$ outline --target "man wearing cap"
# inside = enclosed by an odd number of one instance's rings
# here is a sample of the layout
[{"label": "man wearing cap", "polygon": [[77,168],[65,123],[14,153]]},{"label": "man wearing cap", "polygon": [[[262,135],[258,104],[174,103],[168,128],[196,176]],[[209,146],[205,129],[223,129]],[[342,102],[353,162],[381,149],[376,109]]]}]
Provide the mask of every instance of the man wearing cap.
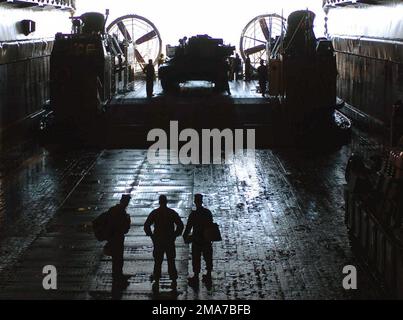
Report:
[{"label": "man wearing cap", "polygon": [[124,260],[123,258],[125,234],[127,234],[130,228],[131,222],[130,216],[125,212],[129,204],[131,199],[130,195],[124,194],[121,198],[120,203],[113,207],[109,211],[109,226],[111,235],[109,241],[109,247],[111,252],[112,258],[112,271],[113,281],[127,281],[130,276],[123,275],[123,271],[122,273]]},{"label": "man wearing cap", "polygon": [[[168,266],[168,272],[172,283],[171,288],[176,291],[178,274],[175,263],[176,253],[175,242],[177,237],[181,236],[183,231],[184,227],[180,217],[177,212],[167,207],[167,198],[164,194],[159,197],[159,208],[151,212],[144,225],[144,230],[147,236],[150,236],[153,242],[154,248],[153,252],[154,262],[154,267],[153,278],[154,282],[153,287],[153,291],[159,291],[159,281],[161,277],[161,270],[164,254],[166,254]],[[151,228],[153,225],[153,231]]]},{"label": "man wearing cap", "polygon": [[[203,196],[197,193],[194,197],[194,202],[196,206],[196,210],[192,211],[189,216],[187,224],[183,237],[186,243],[192,243],[192,264],[194,276],[188,279],[188,282],[191,287],[197,287],[199,284],[199,276],[201,269],[201,256],[203,255],[206,265],[207,273],[203,277],[203,281],[206,285],[211,284],[211,274],[213,267],[213,250],[211,241],[205,241],[204,234],[205,230],[213,223],[213,217],[211,211],[203,206]],[[192,236],[189,235],[193,229]]]}]

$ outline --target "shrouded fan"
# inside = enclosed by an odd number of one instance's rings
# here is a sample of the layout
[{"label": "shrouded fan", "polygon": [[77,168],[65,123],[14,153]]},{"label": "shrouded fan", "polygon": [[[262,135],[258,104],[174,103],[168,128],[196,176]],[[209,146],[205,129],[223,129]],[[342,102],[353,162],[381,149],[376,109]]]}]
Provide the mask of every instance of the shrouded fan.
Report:
[{"label": "shrouded fan", "polygon": [[154,24],[146,18],[136,15],[127,15],[117,19],[110,24],[107,29],[108,33],[118,38],[119,42],[125,41],[134,46],[134,72],[141,72],[143,67],[148,61],[150,59],[156,64],[161,53],[162,47],[162,43],[160,33]]},{"label": "shrouded fan", "polygon": [[261,59],[266,61],[270,57],[274,58],[278,55],[282,41],[286,32],[286,19],[277,14],[267,14],[258,16],[253,19],[247,24],[242,33],[240,43],[240,51],[244,62],[248,56],[250,57],[252,66],[256,69],[258,67]]}]

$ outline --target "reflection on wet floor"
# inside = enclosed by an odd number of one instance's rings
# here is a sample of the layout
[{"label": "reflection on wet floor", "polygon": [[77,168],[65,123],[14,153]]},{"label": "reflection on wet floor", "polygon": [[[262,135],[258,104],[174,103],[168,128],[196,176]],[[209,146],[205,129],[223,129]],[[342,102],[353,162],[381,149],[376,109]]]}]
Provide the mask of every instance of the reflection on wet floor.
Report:
[{"label": "reflection on wet floor", "polygon": [[17,148],[1,156],[2,164],[0,183],[1,187],[0,198],[0,253],[2,258],[0,262],[0,271],[15,262],[18,257],[31,243],[46,225],[85,172],[94,161],[97,154],[88,151],[84,153],[80,151],[59,153],[50,152],[42,148],[38,147],[33,150],[22,152]]},{"label": "reflection on wet floor", "polygon": [[[233,164],[192,166],[174,165],[150,165],[146,160],[146,151],[136,150],[73,151],[69,150],[53,152],[39,149],[37,154],[0,180],[0,204],[3,230],[0,245],[1,264],[0,275],[0,298],[55,298],[110,299],[112,287],[110,259],[102,255],[102,243],[96,242],[91,229],[91,220],[119,201],[121,193],[130,192],[133,198],[128,210],[132,217],[132,227],[126,239],[124,272],[132,276],[129,287],[121,293],[124,299],[322,299],[374,298],[380,295],[372,285],[364,270],[359,268],[359,290],[353,293],[342,290],[343,266],[356,263],[351,251],[344,221],[343,193],[344,171],[350,148],[345,148],[324,154],[291,150],[258,150],[255,165],[245,157],[237,157]],[[170,284],[166,274],[161,281],[162,293],[157,297],[152,295],[149,277],[152,271],[152,243],[144,234],[142,226],[148,213],[157,206],[158,194],[167,194],[170,206],[176,209],[185,222],[191,208],[193,193],[206,194],[205,204],[213,213],[222,230],[223,241],[214,245],[214,283],[211,291],[202,286],[198,292],[186,286],[186,279],[192,272],[188,246],[180,238],[177,242],[177,265],[180,276],[178,283],[179,297],[172,296],[166,288]],[[57,291],[45,291],[42,287],[42,268],[46,265],[56,265],[59,274]]]}]

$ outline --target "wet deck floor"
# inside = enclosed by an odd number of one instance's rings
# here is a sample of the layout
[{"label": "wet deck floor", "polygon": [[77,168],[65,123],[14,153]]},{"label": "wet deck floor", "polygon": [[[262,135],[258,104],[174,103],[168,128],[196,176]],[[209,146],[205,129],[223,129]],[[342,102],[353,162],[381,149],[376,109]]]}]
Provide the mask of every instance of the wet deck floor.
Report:
[{"label": "wet deck floor", "polygon": [[[169,205],[177,210],[185,222],[192,205],[192,194],[200,192],[206,195],[206,206],[210,208],[222,229],[223,241],[214,245],[214,284],[211,292],[202,287],[197,293],[186,285],[186,278],[192,273],[188,246],[178,239],[179,299],[329,299],[380,298],[381,294],[363,269],[358,266],[350,247],[344,220],[343,196],[344,170],[351,146],[332,152],[315,154],[294,150],[257,150],[256,165],[251,165],[247,158],[237,158],[233,164],[212,166],[150,165],[146,160],[146,152],[139,150],[111,150],[95,151],[34,149],[30,155],[24,155],[24,161],[17,164],[12,155],[3,155],[2,163],[15,163],[11,168],[2,168],[0,183],[0,215],[1,227],[0,254],[0,299],[111,299],[111,260],[102,255],[102,245],[93,238],[90,223],[95,217],[117,202],[122,192],[132,192],[133,199],[128,210],[132,217],[132,226],[126,239],[124,272],[133,276],[127,289],[122,294],[122,299],[175,299],[164,287],[160,296],[152,296],[149,278],[152,269],[151,240],[144,236],[142,226],[148,213],[157,205],[158,194],[167,194],[170,200]],[[350,263],[359,267],[359,291],[347,292],[342,289],[342,268]],[[58,272],[58,291],[45,291],[42,286],[42,268],[46,265],[56,265]],[[165,275],[161,285],[165,286],[170,283]]]}]

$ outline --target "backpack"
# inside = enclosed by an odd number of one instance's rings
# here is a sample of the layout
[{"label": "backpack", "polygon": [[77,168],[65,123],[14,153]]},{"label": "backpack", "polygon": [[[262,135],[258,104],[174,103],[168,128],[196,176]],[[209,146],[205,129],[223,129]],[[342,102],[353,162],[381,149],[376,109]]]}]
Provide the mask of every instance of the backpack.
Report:
[{"label": "backpack", "polygon": [[204,238],[207,242],[218,242],[222,241],[222,238],[219,226],[217,223],[212,223],[204,230],[203,234]]},{"label": "backpack", "polygon": [[93,230],[95,236],[98,241],[105,241],[109,240],[110,236],[109,219],[110,214],[110,210],[107,210],[109,211],[103,213],[94,220],[93,220],[92,224]]}]

